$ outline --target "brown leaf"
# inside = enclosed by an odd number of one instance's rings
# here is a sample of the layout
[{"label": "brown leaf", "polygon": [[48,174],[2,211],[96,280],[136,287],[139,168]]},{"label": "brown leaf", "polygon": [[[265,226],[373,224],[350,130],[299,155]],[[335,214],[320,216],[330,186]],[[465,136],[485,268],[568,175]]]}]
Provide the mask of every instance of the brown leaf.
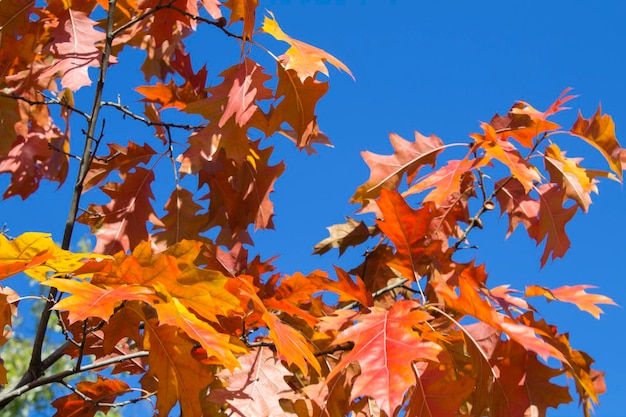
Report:
[{"label": "brown leaf", "polygon": [[52,404],[57,410],[53,417],[64,417],[68,416],[77,417],[93,417],[99,411],[105,414],[110,410],[111,406],[103,406],[99,403],[114,403],[116,398],[130,391],[130,387],[124,381],[108,379],[98,375],[98,380],[93,382],[87,381],[82,381],[76,384],[76,390],[88,398],[87,399],[75,393],[55,399]]},{"label": "brown leaf", "polygon": [[313,254],[321,255],[327,252],[332,248],[338,248],[341,256],[349,246],[357,246],[367,240],[370,236],[374,234],[377,229],[374,227],[369,227],[362,221],[358,222],[354,219],[350,217],[346,217],[346,223],[338,224],[326,227],[331,235],[314,246]]}]

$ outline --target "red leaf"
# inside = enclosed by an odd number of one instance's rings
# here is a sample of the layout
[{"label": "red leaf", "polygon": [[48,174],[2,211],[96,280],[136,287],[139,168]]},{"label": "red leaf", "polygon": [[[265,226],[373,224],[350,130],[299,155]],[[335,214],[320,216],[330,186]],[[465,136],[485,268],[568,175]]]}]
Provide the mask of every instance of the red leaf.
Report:
[{"label": "red leaf", "polygon": [[549,256],[553,259],[564,256],[570,246],[570,242],[565,231],[565,226],[575,214],[578,206],[574,206],[566,208],[562,206],[565,196],[563,190],[558,188],[555,184],[544,184],[537,188],[539,195],[539,215],[537,227],[528,232],[536,241],[539,245],[545,238],[546,242],[544,251],[541,258],[541,266],[544,266]]},{"label": "red leaf", "polygon": [[53,41],[44,48],[43,53],[51,55],[55,58],[53,64],[41,73],[40,77],[48,77],[58,73],[61,77],[62,88],[68,88],[75,91],[82,87],[91,85],[88,73],[88,67],[100,67],[101,52],[95,45],[104,39],[104,33],[94,29],[96,22],[90,19],[87,13],[68,8],[57,15],[59,22],[50,35]]},{"label": "red leaf", "polygon": [[102,206],[91,204],[88,210],[79,217],[78,221],[91,226],[92,233],[96,235],[97,243],[94,252],[109,254],[122,250],[126,251],[149,239],[146,223],[155,215],[149,199],[154,199],[151,189],[151,184],[155,179],[153,171],[140,167],[136,167],[133,172],[126,173],[121,172],[122,183],[109,182],[100,188],[111,198],[111,202]]},{"label": "red leaf", "polygon": [[351,202],[365,204],[368,199],[374,199],[379,196],[382,188],[393,190],[397,189],[405,172],[407,176],[407,183],[411,183],[421,168],[429,164],[434,167],[437,156],[445,147],[442,141],[434,135],[427,137],[415,131],[415,142],[410,142],[393,133],[389,135],[394,152],[392,155],[379,155],[369,152],[363,152],[362,156],[370,169],[370,177],[366,183],[362,184],[351,198]]},{"label": "red leaf", "polygon": [[373,398],[381,409],[390,417],[401,404],[406,391],[417,383],[411,364],[418,358],[423,361],[437,361],[437,355],[442,349],[438,344],[423,339],[412,327],[432,318],[424,311],[414,310],[419,305],[412,301],[399,301],[388,311],[373,306],[369,314],[362,314],[359,323],[340,333],[333,344],[337,345],[348,341],[354,342],[354,349],[343,355],[341,361],[328,376],[329,381],[338,376],[351,362],[357,362],[361,370],[360,375],[355,378],[351,396],[351,401],[360,396],[368,396]]}]

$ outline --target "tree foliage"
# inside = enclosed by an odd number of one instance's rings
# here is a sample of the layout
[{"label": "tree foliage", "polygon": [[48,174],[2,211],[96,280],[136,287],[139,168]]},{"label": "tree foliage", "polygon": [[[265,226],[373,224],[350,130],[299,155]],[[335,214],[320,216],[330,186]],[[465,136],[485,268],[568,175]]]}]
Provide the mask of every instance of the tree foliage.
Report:
[{"label": "tree foliage", "polygon": [[[273,228],[274,206],[269,196],[285,168],[266,139],[283,135],[308,154],[331,142],[319,128],[315,106],[328,90],[329,66],[352,75],[339,58],[284,33],[272,12],[263,12],[255,0],[169,0],[51,0],[45,3],[15,0],[0,3],[0,172],[11,177],[3,198],[32,196],[43,181],[66,183],[71,163],[78,166],[62,244],[57,245],[48,234],[31,232],[12,238],[0,234],[0,279],[30,280],[45,290],[28,369],[11,376],[0,365],[0,408],[27,392],[54,383],[70,390],[52,401],[57,416],[90,415],[147,400],[157,415],[167,416],[178,406],[182,415],[295,416],[393,415],[428,416],[539,416],[578,397],[586,416],[604,389],[603,373],[592,368],[593,358],[571,346],[568,335],[538,316],[531,297],[570,303],[597,317],[612,300],[578,284],[556,288],[532,285],[520,290],[488,285],[485,265],[461,260],[457,252],[468,245],[468,235],[483,227],[482,214],[497,208],[508,220],[508,235],[520,227],[543,249],[540,265],[565,255],[571,245],[565,227],[578,212],[587,212],[600,179],[622,180],[623,150],[616,139],[613,120],[600,110],[586,119],[580,112],[565,128],[555,121],[574,97],[566,90],[543,112],[524,102],[514,103],[504,115],[495,114],[464,142],[452,143],[416,132],[413,141],[391,133],[392,155],[362,153],[371,175],[351,196],[361,217],[329,227],[329,236],[314,248],[315,255],[369,243],[363,262],[352,269],[283,274],[268,260],[247,256],[256,230]],[[232,38],[239,57],[220,73],[220,83],[207,83],[207,63],[187,52],[185,45],[204,28],[213,36]],[[134,89],[143,97],[138,104],[104,99],[118,90],[106,71],[112,64],[142,71],[146,83]],[[567,156],[560,137],[579,138],[597,149],[609,165],[607,170],[584,166],[582,158]],[[4,286],[0,298],[4,332],[0,345],[12,346],[11,328],[20,296]],[[89,227],[97,245],[90,253],[70,252],[76,221]],[[125,143],[107,135],[107,119],[139,132]],[[276,68],[263,68],[255,54],[268,51]],[[64,338],[48,338],[53,314]],[[74,94],[87,92],[91,103],[78,104]],[[72,366],[52,368],[62,358],[71,358]],[[139,65],[128,58],[127,51],[141,57]],[[565,377],[575,389],[561,385]]]}]

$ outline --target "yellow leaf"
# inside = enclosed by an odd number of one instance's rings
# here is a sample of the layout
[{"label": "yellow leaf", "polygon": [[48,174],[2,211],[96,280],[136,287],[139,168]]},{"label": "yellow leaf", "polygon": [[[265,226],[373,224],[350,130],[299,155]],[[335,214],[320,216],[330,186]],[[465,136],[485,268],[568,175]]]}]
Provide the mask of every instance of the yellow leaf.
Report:
[{"label": "yellow leaf", "polygon": [[31,277],[41,281],[45,280],[50,272],[58,275],[70,273],[78,269],[84,264],[86,259],[93,258],[103,258],[107,256],[93,254],[75,253],[61,249],[52,240],[50,234],[31,232],[27,232],[11,240],[0,234],[0,280],[21,272],[24,272]]},{"label": "yellow leaf", "polygon": [[292,38],[282,30],[275,19],[273,14],[269,11],[269,16],[265,17],[261,30],[273,36],[275,39],[289,43],[290,47],[285,54],[279,57],[286,70],[292,69],[296,71],[302,83],[308,77],[314,78],[318,71],[328,76],[328,71],[325,62],[329,62],[337,68],[344,71],[354,78],[352,74],[345,64],[333,56],[323,50]]}]

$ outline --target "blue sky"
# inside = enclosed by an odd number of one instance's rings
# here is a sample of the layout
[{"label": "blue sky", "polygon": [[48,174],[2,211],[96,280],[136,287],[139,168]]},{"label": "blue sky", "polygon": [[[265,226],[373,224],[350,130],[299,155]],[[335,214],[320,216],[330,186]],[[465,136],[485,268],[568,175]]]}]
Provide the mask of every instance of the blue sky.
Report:
[{"label": "blue sky", "polygon": [[[514,101],[522,99],[543,110],[568,86],[579,96],[570,106],[581,109],[585,117],[591,116],[601,101],[603,110],[615,119],[618,140],[625,130],[626,63],[626,3],[619,1],[498,2],[373,1],[273,1],[261,1],[260,8],[272,11],[285,33],[326,50],[344,62],[352,71],[357,80],[331,69],[329,92],[317,108],[320,127],[331,139],[335,148],[318,148],[319,154],[311,158],[278,139],[271,140],[288,166],[272,197],[276,210],[276,230],[259,234],[256,249],[265,259],[280,253],[276,264],[284,273],[327,269],[334,263],[348,269],[358,264],[363,247],[338,259],[335,252],[320,257],[311,255],[312,247],[327,236],[325,227],[344,221],[344,215],[353,215],[357,207],[347,203],[355,188],[367,180],[370,172],[360,156],[361,151],[390,154],[389,131],[410,139],[414,130],[439,136],[446,142],[462,141],[479,129],[479,121],[488,121],[495,112],[505,113]],[[540,252],[521,229],[505,242],[506,222],[493,213],[484,219],[485,230],[471,232],[470,241],[481,248],[472,254],[487,265],[491,286],[507,283],[521,290],[529,283],[550,287],[589,283],[622,306],[626,305],[623,283],[626,258],[624,213],[626,194],[620,184],[603,181],[588,214],[576,216],[567,229],[573,245],[567,256],[539,270]],[[625,308],[608,306],[599,321],[571,306],[538,305],[547,320],[570,332],[573,346],[595,356],[598,368],[607,372],[608,393],[602,396],[597,416],[623,416],[626,367],[622,348],[626,318]],[[13,236],[31,230],[51,232],[60,242],[71,190],[71,180],[59,191],[50,185],[24,203],[14,198],[0,204],[0,223],[7,221]],[[209,59],[209,79],[215,84],[222,69],[236,60],[239,50],[210,31],[211,46],[225,53]],[[598,168],[607,167],[591,148],[579,142],[573,144],[568,156],[583,156]],[[136,76],[113,69],[109,76],[118,83],[106,93],[112,98]],[[278,54],[284,52],[284,44],[272,42],[268,35],[259,35],[257,40]],[[551,417],[581,415],[575,404],[547,414]],[[215,53],[200,41],[189,48],[191,54]],[[577,115],[572,109],[559,119],[568,128]],[[123,142],[132,134],[120,128],[117,133]],[[257,54],[273,72],[270,61],[260,50]],[[141,97],[126,91],[122,97],[132,101]],[[0,176],[1,189],[9,178]]]}]

